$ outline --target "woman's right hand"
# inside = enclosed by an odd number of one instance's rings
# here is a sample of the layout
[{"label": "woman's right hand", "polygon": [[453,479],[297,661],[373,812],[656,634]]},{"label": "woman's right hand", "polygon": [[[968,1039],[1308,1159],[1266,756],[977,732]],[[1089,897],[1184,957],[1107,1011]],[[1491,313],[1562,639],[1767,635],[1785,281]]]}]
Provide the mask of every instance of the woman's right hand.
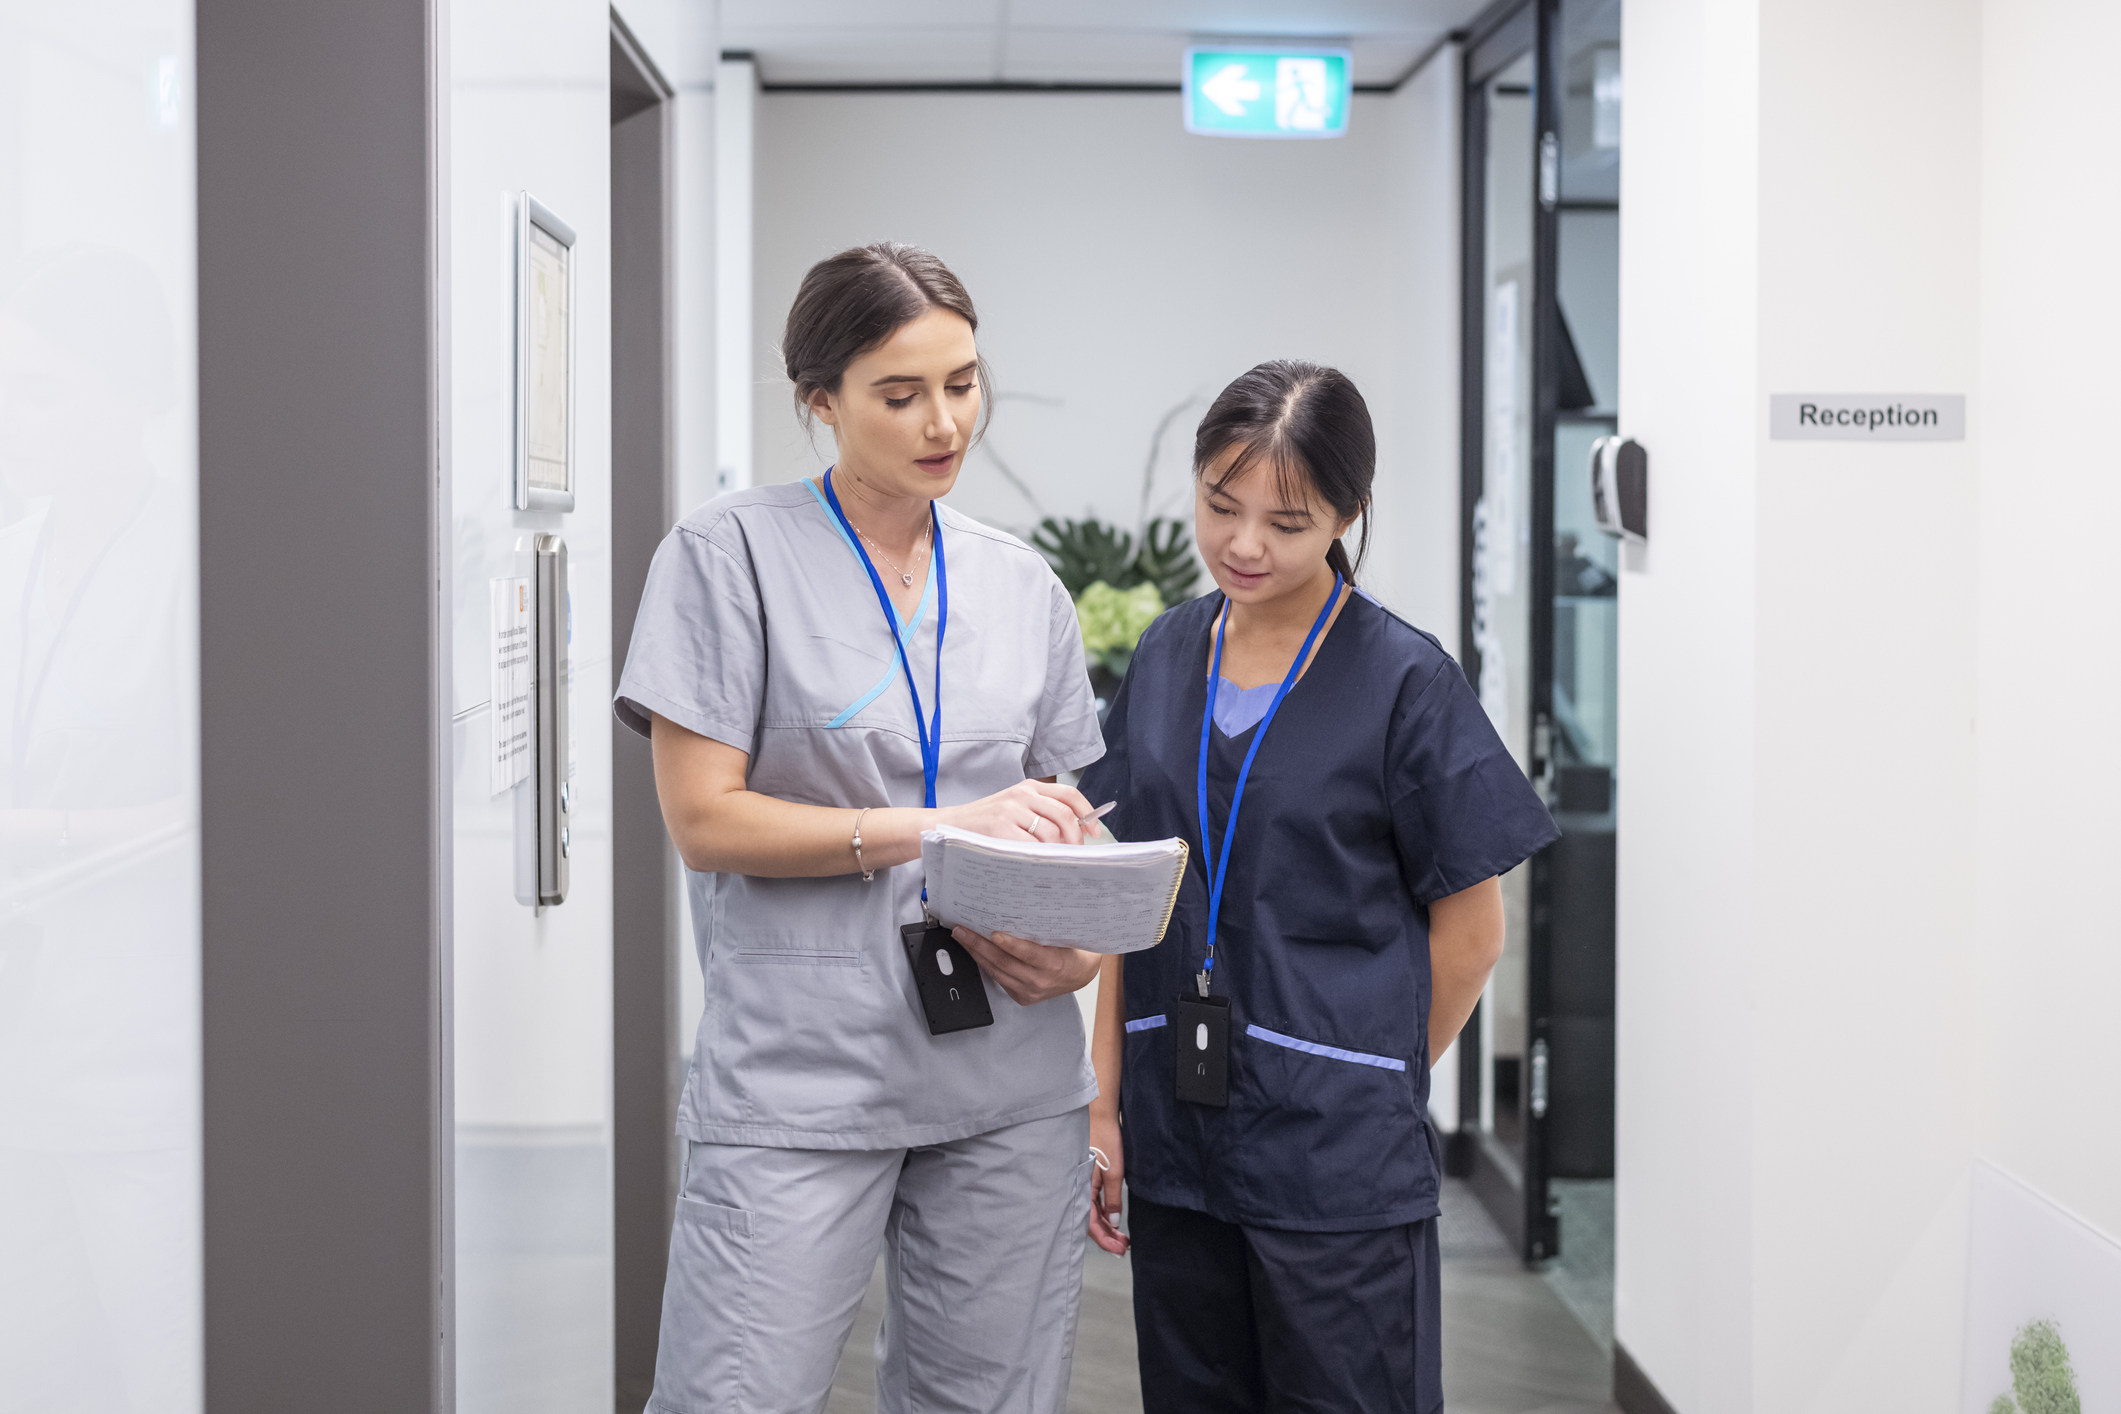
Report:
[{"label": "woman's right hand", "polygon": [[994,838],[1081,844],[1085,833],[1080,821],[1092,812],[1087,799],[1075,788],[1030,778],[993,795],[962,805],[937,810],[936,821]]},{"label": "woman's right hand", "polygon": [[1124,1172],[1121,1130],[1117,1113],[1101,1114],[1099,1105],[1092,1105],[1089,1118],[1089,1144],[1104,1155],[1108,1167],[1093,1167],[1091,1177],[1091,1203],[1088,1224],[1089,1237],[1102,1249],[1116,1255],[1126,1255],[1131,1239],[1116,1226],[1122,1209]]}]

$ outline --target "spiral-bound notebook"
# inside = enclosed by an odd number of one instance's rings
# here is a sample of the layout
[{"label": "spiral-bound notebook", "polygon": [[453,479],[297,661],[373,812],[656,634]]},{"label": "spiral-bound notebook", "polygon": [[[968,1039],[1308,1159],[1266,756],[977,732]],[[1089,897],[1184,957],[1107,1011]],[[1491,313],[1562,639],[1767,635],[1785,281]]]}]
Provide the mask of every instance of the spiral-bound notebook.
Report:
[{"label": "spiral-bound notebook", "polygon": [[1188,858],[1187,842],[1176,838],[1152,842],[1079,845],[1003,841],[947,826],[922,834],[928,911],[945,926],[966,926],[984,934],[1002,932],[1039,942],[1113,954],[1140,951],[1160,942],[1168,926]]}]

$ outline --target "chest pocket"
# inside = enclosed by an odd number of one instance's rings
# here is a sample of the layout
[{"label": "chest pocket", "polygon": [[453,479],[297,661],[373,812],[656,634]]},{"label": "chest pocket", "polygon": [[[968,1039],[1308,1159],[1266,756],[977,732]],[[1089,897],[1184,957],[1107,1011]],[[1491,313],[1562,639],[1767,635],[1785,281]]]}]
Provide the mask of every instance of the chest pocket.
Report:
[{"label": "chest pocket", "polygon": [[744,944],[730,948],[731,963],[738,965],[768,965],[798,967],[837,967],[858,968],[863,965],[863,955],[859,949],[834,949],[818,943],[792,943],[787,946],[761,946],[748,939]]}]

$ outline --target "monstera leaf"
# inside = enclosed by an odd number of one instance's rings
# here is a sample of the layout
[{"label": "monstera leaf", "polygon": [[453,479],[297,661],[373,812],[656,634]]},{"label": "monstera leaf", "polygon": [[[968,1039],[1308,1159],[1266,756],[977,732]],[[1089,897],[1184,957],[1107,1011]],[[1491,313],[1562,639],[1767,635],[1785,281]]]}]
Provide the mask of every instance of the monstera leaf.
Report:
[{"label": "monstera leaf", "polygon": [[1200,567],[1185,526],[1177,520],[1157,519],[1149,522],[1144,532],[1143,543],[1134,561],[1134,567],[1143,582],[1155,585],[1164,606],[1173,605],[1193,597],[1193,588],[1199,579]]},{"label": "monstera leaf", "polygon": [[1129,574],[1134,558],[1133,537],[1093,518],[1080,521],[1047,517],[1031,537],[1032,544],[1046,556],[1071,597],[1080,596],[1092,583],[1101,582],[1117,587],[1131,587],[1137,579]]},{"label": "monstera leaf", "polygon": [[1091,585],[1101,583],[1117,590],[1130,590],[1142,584],[1154,585],[1164,606],[1190,598],[1200,574],[1186,527],[1178,520],[1158,519],[1149,522],[1138,550],[1131,535],[1096,519],[1064,520],[1048,517],[1031,536],[1031,543],[1045,555],[1071,596],[1079,598]]}]

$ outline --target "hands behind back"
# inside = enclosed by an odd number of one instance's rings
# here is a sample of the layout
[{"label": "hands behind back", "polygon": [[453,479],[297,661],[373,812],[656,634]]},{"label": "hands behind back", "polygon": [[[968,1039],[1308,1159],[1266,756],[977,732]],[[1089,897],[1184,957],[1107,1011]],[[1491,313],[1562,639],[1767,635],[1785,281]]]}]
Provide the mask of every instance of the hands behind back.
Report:
[{"label": "hands behind back", "polygon": [[1105,1156],[1107,1167],[1094,1167],[1091,1176],[1092,1189],[1088,1233],[1101,1249],[1116,1255],[1126,1255],[1131,1240],[1116,1224],[1121,1213],[1124,1178],[1123,1143],[1116,1103],[1107,1105],[1102,1098],[1089,1107],[1089,1144]]}]

